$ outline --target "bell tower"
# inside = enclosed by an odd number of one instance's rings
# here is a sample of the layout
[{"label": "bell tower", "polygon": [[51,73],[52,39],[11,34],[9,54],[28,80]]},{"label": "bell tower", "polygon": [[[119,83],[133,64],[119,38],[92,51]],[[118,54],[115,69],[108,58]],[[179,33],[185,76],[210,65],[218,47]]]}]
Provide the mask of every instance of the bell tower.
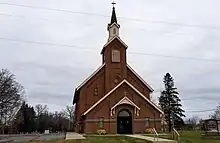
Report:
[{"label": "bell tower", "polygon": [[122,80],[126,79],[127,75],[127,71],[126,54],[127,45],[123,42],[119,36],[119,31],[120,25],[118,24],[116,14],[114,5],[116,4],[113,1],[112,5],[113,3],[112,13],[110,22],[107,26],[108,34],[108,38],[107,42],[104,46],[101,52],[103,64],[105,64],[105,93],[106,93],[119,84]]}]

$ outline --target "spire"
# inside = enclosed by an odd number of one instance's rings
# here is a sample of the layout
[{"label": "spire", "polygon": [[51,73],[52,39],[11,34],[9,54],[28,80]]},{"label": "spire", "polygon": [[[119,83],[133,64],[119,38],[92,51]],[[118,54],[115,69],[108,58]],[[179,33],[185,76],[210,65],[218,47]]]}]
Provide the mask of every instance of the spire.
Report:
[{"label": "spire", "polygon": [[119,36],[119,30],[120,26],[117,22],[116,14],[114,5],[117,3],[113,2],[112,1],[113,6],[111,18],[110,24],[109,22],[107,29],[109,32],[109,36],[108,41],[114,37],[117,36]]},{"label": "spire", "polygon": [[[113,4],[113,6],[113,7],[111,19],[110,25],[114,23],[118,24],[117,23],[117,19],[115,11],[115,8]],[[114,4],[115,4],[116,3],[112,3]]]}]

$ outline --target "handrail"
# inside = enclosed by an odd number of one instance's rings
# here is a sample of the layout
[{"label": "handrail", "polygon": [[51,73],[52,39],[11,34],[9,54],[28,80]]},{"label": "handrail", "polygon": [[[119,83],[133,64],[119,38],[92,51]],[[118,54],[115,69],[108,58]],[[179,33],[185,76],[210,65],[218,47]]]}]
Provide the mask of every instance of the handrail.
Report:
[{"label": "handrail", "polygon": [[158,141],[158,136],[159,136],[155,128],[153,128],[154,136],[154,141]]},{"label": "handrail", "polygon": [[174,136],[176,132],[177,135],[177,139],[178,143],[180,143],[180,135],[176,129],[174,128],[173,127],[174,134]]},{"label": "handrail", "polygon": [[179,137],[180,135],[176,129],[174,128],[173,129],[174,131]]}]

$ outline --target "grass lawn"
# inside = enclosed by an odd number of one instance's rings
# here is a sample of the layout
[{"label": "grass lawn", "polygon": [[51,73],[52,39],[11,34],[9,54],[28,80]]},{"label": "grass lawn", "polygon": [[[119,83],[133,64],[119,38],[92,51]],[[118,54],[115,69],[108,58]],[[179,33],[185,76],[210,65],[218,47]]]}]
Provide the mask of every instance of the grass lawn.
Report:
[{"label": "grass lawn", "polygon": [[[67,140],[69,141],[62,140],[44,141],[38,141],[35,143],[151,143],[144,140],[137,139],[124,136],[87,136],[86,139],[82,140]],[[215,139],[202,139],[200,136],[201,132],[193,132],[187,131],[189,132],[180,132],[181,143],[220,143],[220,138],[219,140]],[[173,135],[169,134],[165,136],[160,136],[161,138],[165,138],[170,139],[173,137],[171,136]],[[154,135],[150,135],[148,136],[152,136]],[[36,142],[31,142],[34,143]]]},{"label": "grass lawn", "polygon": [[[111,137],[103,136],[97,136],[91,137],[93,136],[87,136],[89,137],[85,137],[87,138],[83,140],[71,140],[65,141],[67,140],[47,141],[38,141],[35,143],[152,143],[150,142],[146,142],[148,141],[133,138],[122,136],[109,136]],[[36,142],[31,142],[34,143]]]},{"label": "grass lawn", "polygon": [[182,142],[180,143],[220,143],[220,139],[202,139],[200,136],[201,132],[182,132],[180,138],[181,136],[181,140]]},{"label": "grass lawn", "polygon": [[[184,132],[180,132],[180,135],[181,143],[220,143],[220,139],[204,139],[200,137],[201,132],[197,132],[188,131]],[[160,135],[159,137],[161,138],[172,139],[172,134],[167,133],[167,135]],[[150,135],[148,136],[153,136],[154,135]],[[145,135],[147,136],[149,135]]]}]

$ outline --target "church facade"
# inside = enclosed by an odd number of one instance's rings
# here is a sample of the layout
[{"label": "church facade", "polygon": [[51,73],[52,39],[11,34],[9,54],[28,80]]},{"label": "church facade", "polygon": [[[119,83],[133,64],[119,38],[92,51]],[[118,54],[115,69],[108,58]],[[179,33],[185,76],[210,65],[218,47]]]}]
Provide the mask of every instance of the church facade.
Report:
[{"label": "church facade", "polygon": [[118,24],[114,7],[113,6],[111,20],[107,27],[109,34],[107,43],[103,47],[101,52],[102,58],[102,65],[89,77],[75,89],[73,103],[75,106],[75,131],[81,133],[96,133],[97,130],[104,129],[108,133],[126,134],[143,133],[149,128],[154,128],[157,130],[161,130],[161,119],[164,112],[150,100],[150,94],[153,90],[127,63],[127,55],[126,51],[128,47],[121,39],[119,36],[119,31],[120,25]]}]

